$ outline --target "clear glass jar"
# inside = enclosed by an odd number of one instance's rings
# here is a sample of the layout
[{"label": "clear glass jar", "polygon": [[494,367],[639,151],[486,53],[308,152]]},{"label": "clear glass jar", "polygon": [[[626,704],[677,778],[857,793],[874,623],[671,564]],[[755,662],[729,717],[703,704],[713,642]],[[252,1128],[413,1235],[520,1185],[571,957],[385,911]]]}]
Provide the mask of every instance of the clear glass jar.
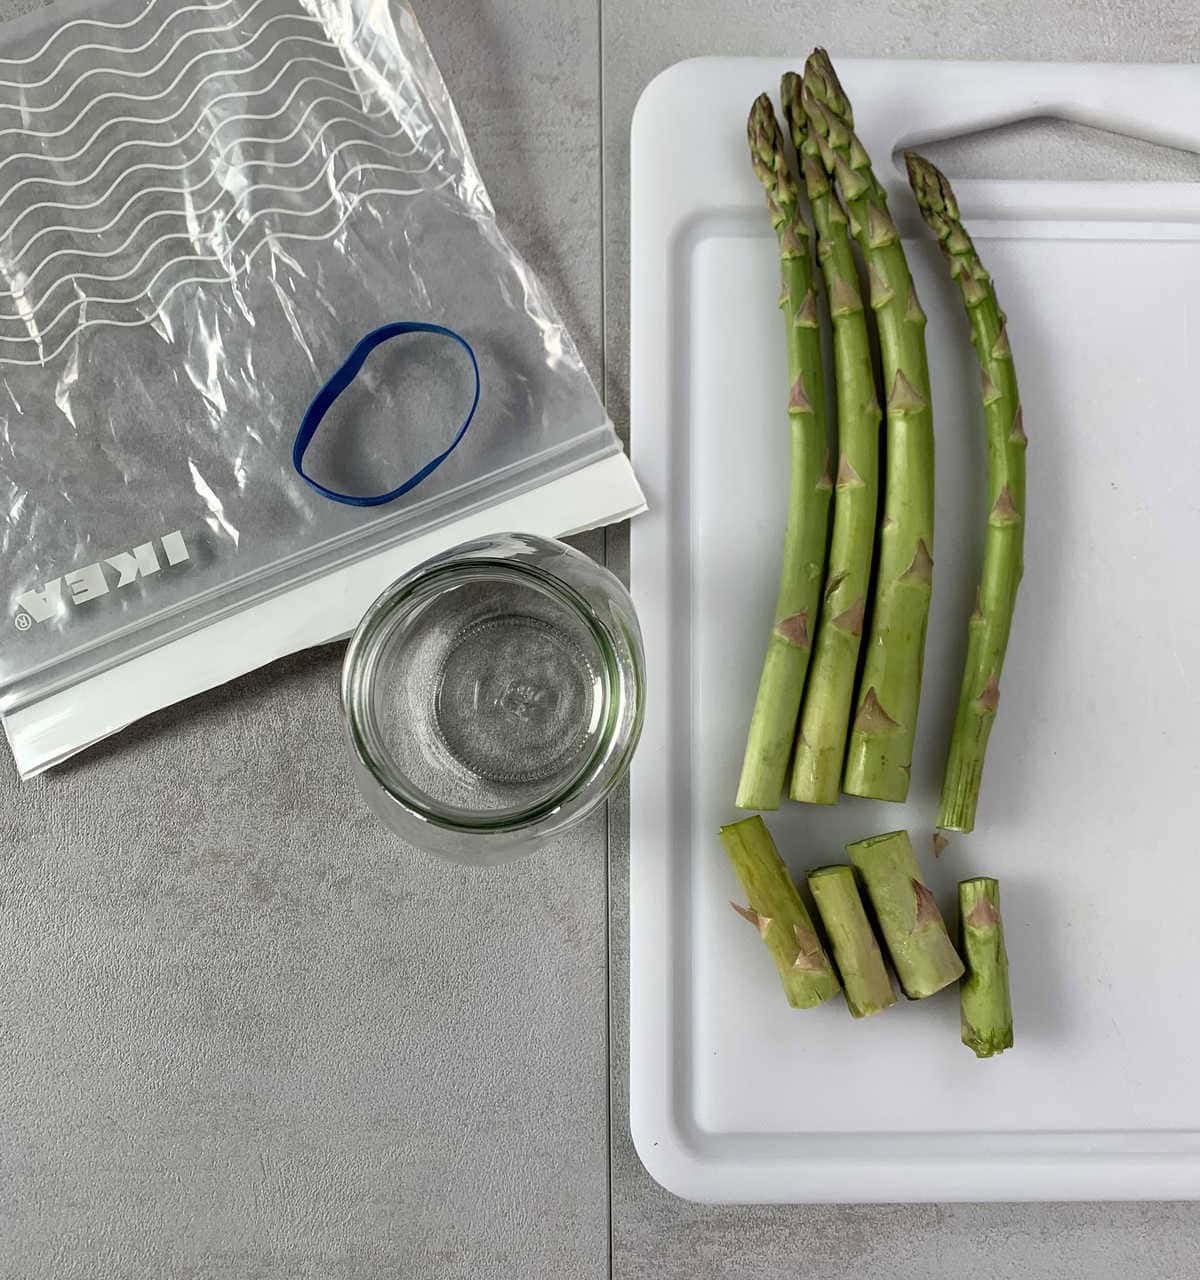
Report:
[{"label": "clear glass jar", "polygon": [[361,791],[388,827],[416,846],[456,861],[494,865],[530,851],[575,824],[602,802],[626,771],[640,735],[644,706],[644,662],[640,628],[628,593],[611,573],[563,543],[523,534],[508,534],[459,546],[419,566],[384,592],[367,611],[351,640],[343,667],[342,692],[351,757]]}]

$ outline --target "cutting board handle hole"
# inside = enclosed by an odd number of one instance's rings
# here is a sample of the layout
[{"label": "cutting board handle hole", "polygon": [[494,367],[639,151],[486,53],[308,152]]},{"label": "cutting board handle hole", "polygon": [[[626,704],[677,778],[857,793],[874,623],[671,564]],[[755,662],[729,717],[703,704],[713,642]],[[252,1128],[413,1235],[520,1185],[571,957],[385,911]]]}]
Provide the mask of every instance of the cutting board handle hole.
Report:
[{"label": "cutting board handle hole", "polygon": [[1051,115],[1029,117],[984,129],[923,141],[906,140],[892,156],[903,173],[903,149],[916,150],[941,168],[952,179],[1154,181],[1200,182],[1200,154]]}]

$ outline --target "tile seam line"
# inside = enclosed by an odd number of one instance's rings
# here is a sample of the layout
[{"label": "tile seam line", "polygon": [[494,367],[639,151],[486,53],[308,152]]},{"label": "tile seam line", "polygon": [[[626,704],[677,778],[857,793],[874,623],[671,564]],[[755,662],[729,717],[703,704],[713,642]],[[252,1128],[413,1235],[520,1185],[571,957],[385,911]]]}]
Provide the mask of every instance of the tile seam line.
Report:
[{"label": "tile seam line", "polygon": [[[606,1272],[609,1280],[613,1280],[615,1273],[613,1241],[613,1112],[612,1089],[613,1054],[612,957],[612,809],[610,800],[605,807],[604,895],[605,1007],[605,1122],[606,1160],[605,1168]],[[605,173],[604,0],[596,0],[597,62],[597,130],[598,152],[597,163],[599,222],[600,318],[600,388],[606,411],[608,406],[608,341],[607,318],[608,292],[606,250],[607,219]],[[610,564],[611,530],[606,526],[603,539],[605,566]]]}]

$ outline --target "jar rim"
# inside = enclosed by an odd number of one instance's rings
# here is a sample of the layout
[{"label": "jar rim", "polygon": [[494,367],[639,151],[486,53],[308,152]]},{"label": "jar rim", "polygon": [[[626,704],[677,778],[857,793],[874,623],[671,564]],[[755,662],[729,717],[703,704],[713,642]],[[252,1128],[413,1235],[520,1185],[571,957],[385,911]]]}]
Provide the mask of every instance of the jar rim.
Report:
[{"label": "jar rim", "polygon": [[[367,610],[349,642],[342,670],[342,696],[350,745],[358,761],[387,796],[417,820],[451,833],[479,836],[522,832],[572,806],[606,768],[621,727],[619,703],[625,681],[614,637],[589,600],[571,584],[540,566],[512,558],[481,555],[452,554],[417,568],[384,591]],[[414,608],[448,588],[486,579],[519,580],[550,596],[585,625],[602,659],[607,720],[587,760],[550,794],[519,808],[477,812],[439,804],[414,793],[403,773],[374,744],[372,698],[374,687],[373,661],[381,647]],[[622,756],[635,748],[642,720],[642,694],[639,677],[635,694],[638,701],[633,732]],[[582,555],[564,544],[522,535],[530,541],[551,549]],[[614,776],[624,772],[624,759]],[[579,816],[592,806],[582,805]]]}]

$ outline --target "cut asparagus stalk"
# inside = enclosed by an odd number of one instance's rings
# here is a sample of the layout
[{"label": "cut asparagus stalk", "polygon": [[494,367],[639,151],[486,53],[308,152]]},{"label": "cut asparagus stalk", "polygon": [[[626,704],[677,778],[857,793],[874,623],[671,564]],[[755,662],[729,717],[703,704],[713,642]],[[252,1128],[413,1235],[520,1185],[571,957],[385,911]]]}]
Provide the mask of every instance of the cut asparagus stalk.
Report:
[{"label": "cut asparagus stalk", "polygon": [[762,818],[754,816],[720,828],[722,842],[749,903],[745,908],[732,904],[737,912],[756,926],[778,970],[789,1004],[796,1008],[811,1008],[835,996],[840,987],[830,961],[821,944],[812,921]]},{"label": "cut asparagus stalk", "polygon": [[800,211],[798,187],[790,172],[779,125],[768,97],[762,94],[751,108],[748,131],[753,167],[766,190],[768,209],[778,238],[783,280],[780,303],[786,328],[790,391],[787,405],[791,453],[788,515],[776,608],[750,726],[736,802],[741,809],[777,809],[783,794],[796,731],[823,582],[832,478],[829,471],[821,341],[809,229]]},{"label": "cut asparagus stalk", "polygon": [[998,706],[1001,676],[1022,572],[1026,483],[1025,466],[1026,440],[1013,359],[1002,313],[990,278],[962,224],[954,194],[947,180],[933,165],[911,152],[906,157],[910,182],[925,221],[937,237],[947,257],[969,318],[972,340],[980,361],[988,458],[988,515],[982,573],[975,608],[968,625],[968,650],[941,793],[938,827],[965,832],[973,830],[988,741]]},{"label": "cut asparagus stalk", "polygon": [[862,902],[853,869],[845,864],[818,868],[808,873],[808,883],[830,944],[850,1012],[856,1019],[879,1012],[895,1003],[896,998],[878,943]]},{"label": "cut asparagus stalk", "polygon": [[878,495],[878,428],[881,415],[875,391],[866,320],[845,215],[831,188],[803,110],[800,76],[787,72],[780,86],[786,122],[800,160],[817,234],[817,254],[825,279],[832,321],[837,392],[839,456],[833,501],[833,525],[826,582],[802,707],[790,788],[792,799],[833,805],[839,797],[874,548]]},{"label": "cut asparagus stalk", "polygon": [[911,999],[926,998],[959,979],[965,968],[952,943],[931,890],[921,881],[920,872],[907,832],[896,831],[847,845],[847,853],[863,882],[904,993]]},{"label": "cut asparagus stalk", "polygon": [[1013,1021],[1010,995],[1008,962],[999,903],[999,883],[993,878],[979,877],[959,882],[959,900],[962,952],[966,965],[966,974],[960,986],[962,1041],[981,1058],[993,1056],[1013,1046]]},{"label": "cut asparagus stalk", "polygon": [[933,563],[934,487],[934,450],[931,397],[925,342],[925,321],[896,228],[889,215],[885,191],[875,177],[867,152],[854,134],[851,108],[826,53],[818,48],[809,58],[804,75],[804,104],[827,171],[834,175],[849,213],[850,226],[867,263],[872,306],[878,325],[886,397],[885,490],[879,541],[876,594],[842,783],[849,794],[902,802],[907,797],[920,696]]}]

